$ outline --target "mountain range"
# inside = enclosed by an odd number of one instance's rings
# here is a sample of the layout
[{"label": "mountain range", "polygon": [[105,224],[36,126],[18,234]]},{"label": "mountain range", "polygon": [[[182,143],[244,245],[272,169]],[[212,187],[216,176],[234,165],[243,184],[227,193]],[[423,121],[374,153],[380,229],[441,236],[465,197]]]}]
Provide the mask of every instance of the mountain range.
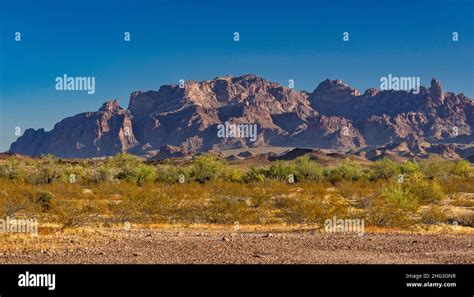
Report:
[{"label": "mountain range", "polygon": [[[440,82],[433,78],[430,87],[420,87],[418,92],[370,89],[362,93],[339,80],[324,80],[312,92],[298,91],[264,79],[255,75],[224,76],[202,82],[188,81],[181,85],[163,85],[156,91],[135,91],[131,93],[128,107],[123,109],[116,100],[106,101],[98,111],[81,113],[64,119],[55,125],[51,131],[28,129],[10,147],[9,152],[32,156],[51,154],[65,158],[87,158],[108,156],[120,152],[126,152],[152,159],[174,156],[185,156],[207,151],[221,151],[227,149],[275,146],[339,150],[373,158],[389,153],[409,157],[424,157],[430,154],[438,154],[448,158],[472,158],[474,138],[474,101],[464,95],[444,91]],[[257,137],[253,139],[246,137],[218,137],[218,126],[226,123],[238,125],[256,125]]]}]

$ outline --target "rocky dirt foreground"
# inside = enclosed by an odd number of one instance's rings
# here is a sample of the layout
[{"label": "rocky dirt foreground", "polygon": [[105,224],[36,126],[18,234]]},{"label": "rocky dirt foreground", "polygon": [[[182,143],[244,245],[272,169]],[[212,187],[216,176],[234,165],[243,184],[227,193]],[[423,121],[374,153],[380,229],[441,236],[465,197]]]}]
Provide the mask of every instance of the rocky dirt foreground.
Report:
[{"label": "rocky dirt foreground", "polygon": [[17,263],[25,264],[36,263],[158,263],[243,263],[259,264],[268,263],[434,263],[474,263],[473,233],[453,234],[448,233],[444,234],[400,233],[395,232],[383,233],[366,233],[361,237],[351,234],[329,234],[311,231],[274,233],[205,231],[149,230],[140,229],[128,230],[102,229],[98,231],[78,231],[41,235],[36,237],[22,236],[5,236],[0,238],[0,264]]}]

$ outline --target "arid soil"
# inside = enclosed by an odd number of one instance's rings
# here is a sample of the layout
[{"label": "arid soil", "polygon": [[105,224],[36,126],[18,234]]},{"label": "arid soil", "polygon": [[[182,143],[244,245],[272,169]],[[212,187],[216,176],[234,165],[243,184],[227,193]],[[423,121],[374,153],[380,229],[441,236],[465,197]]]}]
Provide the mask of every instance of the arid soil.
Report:
[{"label": "arid soil", "polygon": [[469,263],[474,264],[473,233],[454,234],[448,233],[427,234],[390,232],[386,233],[366,233],[362,236],[351,234],[330,234],[308,231],[267,233],[261,232],[222,232],[222,231],[135,229],[129,230],[101,229],[97,231],[79,231],[41,235],[36,237],[12,236],[0,238],[0,264],[13,263],[29,264],[34,263],[132,263],[229,264],[326,263]]}]

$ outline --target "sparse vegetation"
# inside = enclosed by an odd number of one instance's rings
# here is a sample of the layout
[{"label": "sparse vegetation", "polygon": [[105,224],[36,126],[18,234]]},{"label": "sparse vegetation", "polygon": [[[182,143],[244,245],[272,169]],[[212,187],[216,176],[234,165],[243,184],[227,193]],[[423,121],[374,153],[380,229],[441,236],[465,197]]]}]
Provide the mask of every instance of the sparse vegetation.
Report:
[{"label": "sparse vegetation", "polygon": [[436,205],[432,205],[427,208],[421,212],[421,219],[423,223],[430,224],[434,224],[443,223],[447,222],[447,218],[448,218],[446,213],[441,207]]},{"label": "sparse vegetation", "polygon": [[[399,163],[384,158],[367,167],[347,160],[334,167],[324,167],[307,157],[301,157],[291,161],[275,161],[270,166],[248,167],[230,165],[213,155],[205,154],[196,157],[191,161],[178,164],[163,163],[157,164],[148,163],[128,154],[120,154],[103,160],[61,160],[51,156],[21,162],[13,159],[0,160],[0,217],[24,215],[37,217],[43,220],[60,223],[66,228],[95,223],[104,224],[130,222],[150,223],[221,224],[232,224],[237,221],[242,224],[320,224],[332,216],[342,217],[365,218],[367,226],[395,226],[402,227],[417,223],[434,224],[448,222],[446,214],[439,206],[443,201],[453,198],[459,192],[473,193],[474,167],[466,161],[452,162],[439,159]],[[472,198],[453,199],[453,205],[472,205]],[[464,225],[472,225],[472,216],[468,214],[458,219]],[[289,183],[288,177],[291,173],[294,177],[294,183]]]}]

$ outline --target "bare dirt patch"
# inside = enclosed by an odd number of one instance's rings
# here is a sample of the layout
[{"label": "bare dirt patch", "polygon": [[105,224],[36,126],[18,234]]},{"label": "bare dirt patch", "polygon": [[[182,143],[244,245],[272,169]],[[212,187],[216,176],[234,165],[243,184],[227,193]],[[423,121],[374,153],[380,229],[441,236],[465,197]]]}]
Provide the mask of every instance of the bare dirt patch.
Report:
[{"label": "bare dirt patch", "polygon": [[219,230],[177,230],[133,229],[129,231],[109,228],[96,231],[87,231],[73,230],[69,232],[46,234],[35,237],[23,236],[5,236],[1,239],[0,264],[15,263],[27,264],[50,263],[69,263],[73,264],[90,263],[133,263],[230,264],[329,263],[333,264],[342,263],[428,263],[434,264],[443,263],[474,263],[473,234],[433,234],[388,232],[390,233],[366,233],[361,237],[351,234],[325,234],[309,230],[293,232],[223,232]]}]

